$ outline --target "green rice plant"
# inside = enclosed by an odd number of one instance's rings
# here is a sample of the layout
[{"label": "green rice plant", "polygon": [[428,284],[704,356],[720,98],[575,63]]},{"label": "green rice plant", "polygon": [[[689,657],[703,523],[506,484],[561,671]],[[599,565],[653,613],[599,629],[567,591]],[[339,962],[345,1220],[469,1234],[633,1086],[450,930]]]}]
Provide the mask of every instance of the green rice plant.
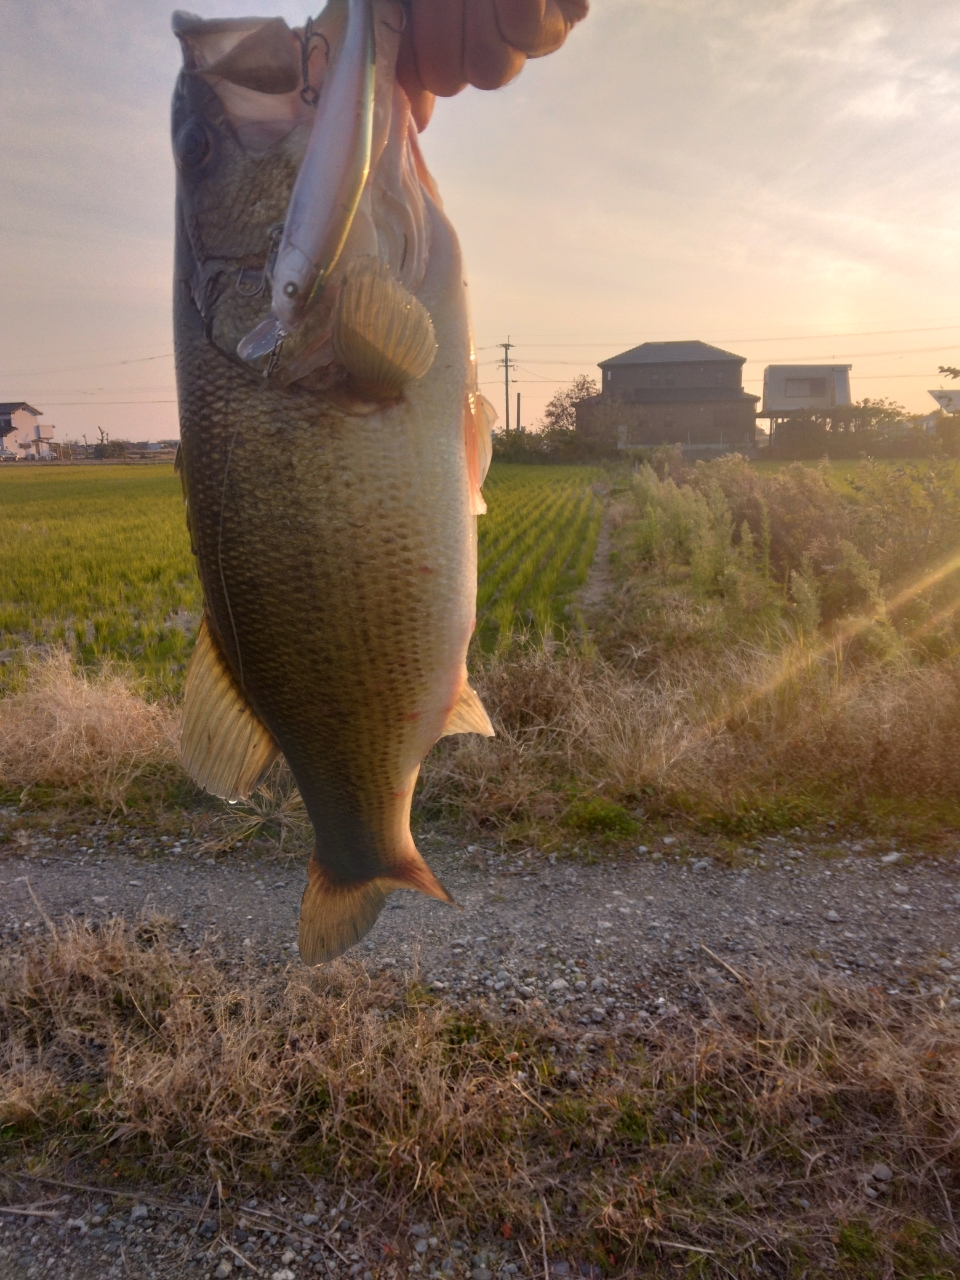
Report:
[{"label": "green rice plant", "polygon": [[481,646],[489,650],[505,645],[517,632],[530,632],[546,639],[570,624],[571,595],[584,581],[595,552],[601,519],[601,503],[590,490],[597,471],[587,467],[536,467],[502,464],[493,468],[486,488],[488,515],[480,523],[478,609],[478,629]]},{"label": "green rice plant", "polygon": [[155,691],[179,689],[202,602],[186,530],[179,480],[168,465],[90,467],[6,467],[0,470],[0,635],[7,673],[16,668],[16,658],[35,646],[63,646],[85,667],[99,666],[108,660],[127,664],[146,677]]},{"label": "green rice plant", "polygon": [[[152,694],[179,693],[202,605],[200,589],[186,531],[180,483],[169,465],[56,467],[7,466],[0,473],[0,687],[15,687],[30,650],[65,647],[82,669],[120,663],[145,679]],[[564,625],[571,593],[583,581],[596,544],[601,504],[588,490],[596,472],[587,467],[533,467],[495,463],[485,487],[490,513],[478,521],[480,576],[478,618],[489,648],[523,628],[547,633]]]}]

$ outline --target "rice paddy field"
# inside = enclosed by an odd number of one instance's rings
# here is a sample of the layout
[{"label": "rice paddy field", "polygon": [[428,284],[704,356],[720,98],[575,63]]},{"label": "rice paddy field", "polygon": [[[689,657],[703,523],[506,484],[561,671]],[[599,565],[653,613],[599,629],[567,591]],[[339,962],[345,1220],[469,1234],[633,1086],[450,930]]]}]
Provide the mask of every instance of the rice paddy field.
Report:
[{"label": "rice paddy field", "polygon": [[[132,666],[156,692],[179,690],[202,603],[186,531],[179,479],[168,465],[146,466],[10,466],[0,469],[0,676],[17,670],[19,658],[37,647],[65,646],[87,667],[111,661]],[[575,622],[572,594],[584,580],[595,550],[602,508],[591,487],[597,473],[588,467],[535,467],[495,463],[485,487],[489,513],[480,519],[479,550],[478,643],[492,650],[522,630],[537,638],[561,632]]]}]

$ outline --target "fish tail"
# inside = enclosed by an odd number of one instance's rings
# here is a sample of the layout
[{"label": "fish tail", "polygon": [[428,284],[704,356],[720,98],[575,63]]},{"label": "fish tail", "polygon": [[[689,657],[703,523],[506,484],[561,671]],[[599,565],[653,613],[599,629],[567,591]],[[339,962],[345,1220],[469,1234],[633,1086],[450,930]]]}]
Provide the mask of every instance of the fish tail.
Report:
[{"label": "fish tail", "polygon": [[308,882],[302,898],[299,928],[299,952],[305,964],[314,965],[337,957],[367,934],[376,922],[390,892],[400,888],[411,888],[455,906],[452,897],[431,871],[412,843],[403,861],[391,866],[387,874],[352,883],[335,883],[313,853],[308,866]]}]

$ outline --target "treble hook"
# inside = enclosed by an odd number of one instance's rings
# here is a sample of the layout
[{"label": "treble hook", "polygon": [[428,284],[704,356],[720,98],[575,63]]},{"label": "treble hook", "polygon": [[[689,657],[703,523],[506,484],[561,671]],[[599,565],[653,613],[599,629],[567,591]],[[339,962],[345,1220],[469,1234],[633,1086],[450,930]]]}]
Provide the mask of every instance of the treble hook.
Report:
[{"label": "treble hook", "polygon": [[256,287],[252,289],[243,285],[245,267],[239,270],[236,285],[236,291],[241,297],[249,299],[257,297],[264,291],[271,277],[273,265],[283,230],[283,223],[278,223],[268,230],[268,249],[264,264]]},{"label": "treble hook", "polygon": [[325,58],[328,66],[330,58],[330,44],[323,32],[314,29],[314,18],[307,18],[302,37],[295,32],[301,50],[301,72],[303,84],[300,93],[300,97],[307,105],[315,107],[319,100],[320,92],[309,84],[309,61],[312,53],[311,42],[315,40],[321,40],[325,47]]},{"label": "treble hook", "polygon": [[265,382],[271,378],[279,366],[282,350],[286,336],[287,335],[281,332],[278,337],[272,350],[271,351],[267,365],[264,370],[263,377]]}]

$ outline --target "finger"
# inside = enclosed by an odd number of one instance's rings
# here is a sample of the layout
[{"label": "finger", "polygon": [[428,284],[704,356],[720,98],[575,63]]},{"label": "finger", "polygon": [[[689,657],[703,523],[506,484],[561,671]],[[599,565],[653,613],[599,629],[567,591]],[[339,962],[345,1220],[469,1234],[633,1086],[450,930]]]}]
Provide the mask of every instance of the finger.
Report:
[{"label": "finger", "polygon": [[469,83],[480,89],[494,89],[506,84],[520,72],[526,60],[525,55],[504,40],[498,28],[494,0],[466,0],[464,36],[464,71]]},{"label": "finger", "polygon": [[441,96],[452,96],[460,91],[467,83],[464,67],[464,0],[411,0],[410,19],[412,47],[420,83],[425,90]]},{"label": "finger", "polygon": [[418,132],[422,132],[426,127],[432,116],[436,100],[435,95],[425,90],[421,90],[413,96],[408,95],[410,100],[411,114]]},{"label": "finger", "polygon": [[409,100],[412,115],[418,131],[422,131],[430,120],[435,100],[434,96],[425,89],[420,80],[410,36],[410,25],[408,21],[400,42],[396,67],[397,80]]},{"label": "finger", "polygon": [[588,0],[546,0],[543,20],[539,38],[535,46],[524,50],[532,57],[540,57],[553,52],[562,45],[571,28],[586,16],[589,8]]},{"label": "finger", "polygon": [[526,53],[537,46],[540,39],[546,0],[495,0],[494,4],[498,28],[501,35],[506,42],[522,52]]}]

